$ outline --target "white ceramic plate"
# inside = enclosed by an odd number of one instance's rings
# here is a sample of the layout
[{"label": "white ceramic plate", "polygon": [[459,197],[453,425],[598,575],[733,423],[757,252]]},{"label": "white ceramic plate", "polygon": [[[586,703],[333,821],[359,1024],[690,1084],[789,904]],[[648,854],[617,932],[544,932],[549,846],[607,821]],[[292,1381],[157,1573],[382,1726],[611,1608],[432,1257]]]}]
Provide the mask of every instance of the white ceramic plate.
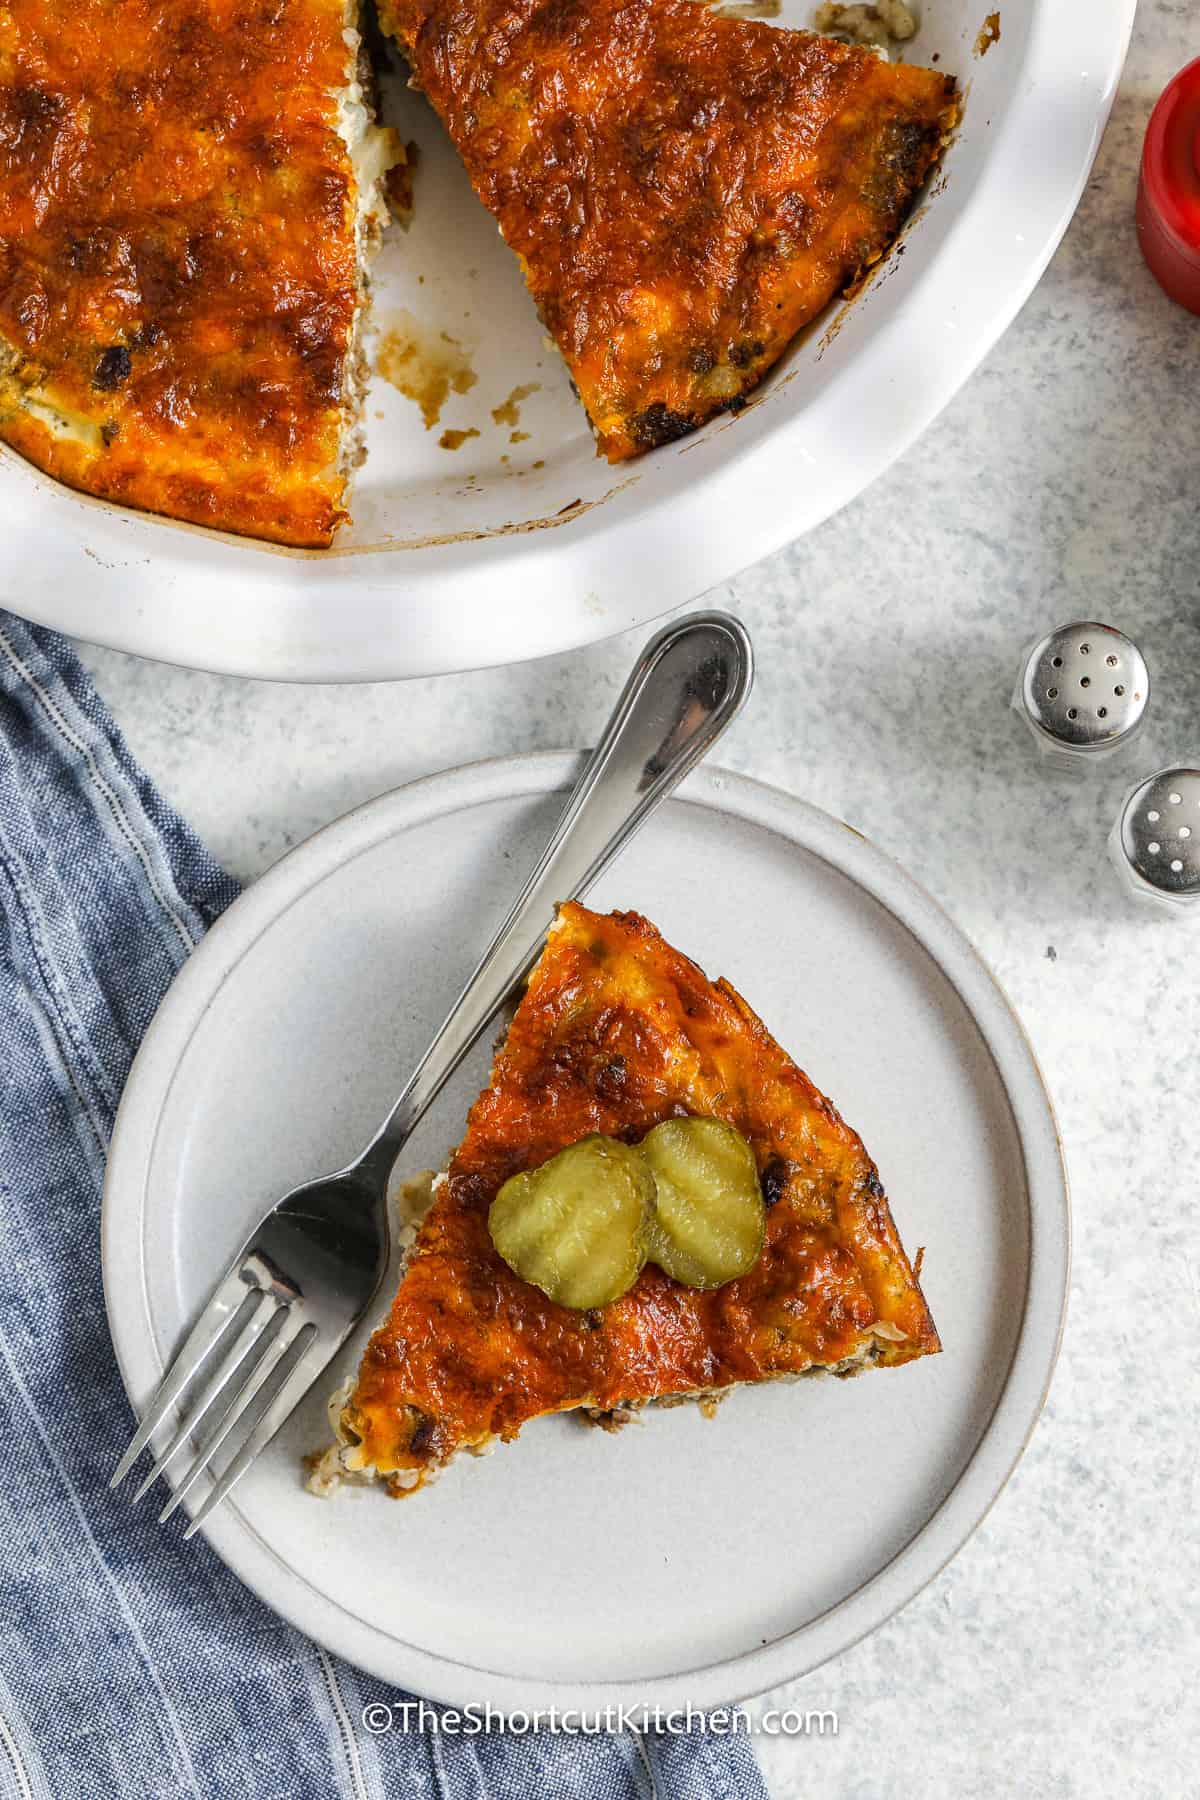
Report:
[{"label": "white ceramic plate", "polygon": [[[322,1397],[357,1361],[361,1337],[205,1529],[216,1550],[274,1609],[327,1645],[393,1682],[452,1703],[716,1705],[806,1671],[884,1621],[954,1554],[997,1496],[1035,1423],[1056,1357],[1070,1256],[1067,1197],[1052,1113],[1027,1042],[999,990],[954,925],[887,858],[830,816],[744,779],[703,770],[633,843],[592,901],[642,909],[710,972],[727,974],[863,1135],[881,1170],[905,1244],[927,1247],[922,1281],[946,1347],[943,1356],[848,1383],[818,1382],[735,1391],[711,1423],[692,1407],[653,1413],[613,1438],[569,1417],[537,1422],[487,1460],[456,1463],[435,1487],[403,1503],[360,1489],[317,1501],[301,1488],[300,1457],[328,1440]],[[577,763],[554,753],[485,764],[424,780],[365,806],[298,848],[237,902],[178,977],[139,1055],[119,1114],[104,1203],[104,1275],[113,1336],[130,1399],[139,1408],[235,1246],[281,1189],[349,1158],[382,1115],[542,845]],[[405,1167],[438,1165],[486,1073],[482,1047],[421,1128]]]},{"label": "white ceramic plate", "polygon": [[[834,332],[818,323],[742,414],[616,470],[596,459],[587,426],[491,219],[475,200],[447,139],[425,102],[398,83],[387,87],[385,113],[421,149],[412,232],[392,231],[377,272],[376,318],[386,332],[406,314],[436,341],[440,329],[458,339],[478,381],[426,432],[416,407],[377,377],[369,404],[369,455],[353,496],[355,523],[330,553],[286,552],[114,509],[69,493],[0,447],[0,602],[91,641],[198,667],[285,679],[377,679],[507,662],[566,649],[662,614],[801,534],[858,493],[932,421],[1024,302],[1071,217],[1099,141],[1125,53],[1136,0],[921,0],[922,28],[907,54],[958,74],[967,90],[966,119],[931,195],[907,230],[906,255],[892,258]],[[519,444],[491,417],[516,386],[540,384],[521,407]],[[984,58],[974,52],[983,17],[999,4],[1002,37]],[[784,0],[782,23],[809,24],[816,0]],[[480,432],[455,453],[438,447],[443,426]]]}]

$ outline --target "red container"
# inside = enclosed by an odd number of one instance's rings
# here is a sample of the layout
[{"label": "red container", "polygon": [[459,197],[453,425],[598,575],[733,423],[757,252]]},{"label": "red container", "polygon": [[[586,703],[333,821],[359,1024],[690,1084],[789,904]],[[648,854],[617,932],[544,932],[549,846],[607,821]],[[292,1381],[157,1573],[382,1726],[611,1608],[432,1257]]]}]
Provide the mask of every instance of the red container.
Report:
[{"label": "red container", "polygon": [[1138,196],[1137,217],[1139,241],[1146,261],[1165,291],[1183,306],[1200,315],[1200,62],[1199,58],[1183,70],[1165,90],[1153,112],[1146,134]]}]

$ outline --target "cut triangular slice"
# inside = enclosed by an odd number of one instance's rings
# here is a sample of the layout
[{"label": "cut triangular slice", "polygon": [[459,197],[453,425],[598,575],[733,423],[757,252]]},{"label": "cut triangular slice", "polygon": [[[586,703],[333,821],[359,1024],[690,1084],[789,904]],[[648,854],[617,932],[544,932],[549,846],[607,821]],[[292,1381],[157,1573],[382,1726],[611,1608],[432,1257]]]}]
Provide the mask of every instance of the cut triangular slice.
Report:
[{"label": "cut triangular slice", "polygon": [[[480,1450],[541,1414],[582,1407],[604,1414],[650,1401],[714,1397],[736,1384],[827,1370],[850,1375],[873,1363],[900,1364],[941,1348],[916,1276],[901,1245],[876,1170],[863,1145],[727,982],[712,982],[636,913],[601,916],[572,903],[563,907],[453,1159],[415,1240],[389,1319],[368,1344],[355,1389],[339,1413],[340,1469],[384,1477],[395,1493],[418,1486],[461,1449]],[[682,1115],[718,1118],[738,1128],[753,1148],[767,1208],[764,1250],[750,1272],[714,1291],[685,1287],[649,1264],[621,1299],[587,1313],[559,1307],[513,1273],[494,1248],[488,1226],[489,1205],[504,1181],[594,1132],[636,1141],[665,1118]]]},{"label": "cut triangular slice", "polygon": [[379,180],[404,153],[394,135],[372,125],[353,0],[280,0],[233,8],[222,0],[71,0],[29,0],[0,12],[0,439],[49,475],[94,496],[206,526],[301,547],[325,547],[345,514],[346,483],[360,456],[359,416],[366,368],[360,346],[369,259],[386,215]]},{"label": "cut triangular slice", "polygon": [[869,51],[812,35],[715,15],[696,0],[381,0],[381,15],[451,133],[479,197],[494,214],[570,371],[604,454],[614,462],[678,437],[720,410],[739,404],[803,327],[887,250],[958,117],[955,82],[941,73],[882,61]]}]

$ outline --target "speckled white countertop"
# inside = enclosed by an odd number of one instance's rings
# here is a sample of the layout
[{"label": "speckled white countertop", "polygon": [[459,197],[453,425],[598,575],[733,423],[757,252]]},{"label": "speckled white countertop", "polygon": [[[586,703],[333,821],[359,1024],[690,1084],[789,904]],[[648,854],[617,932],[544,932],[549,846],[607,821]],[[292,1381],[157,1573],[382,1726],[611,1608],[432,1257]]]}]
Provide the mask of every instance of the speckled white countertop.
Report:
[{"label": "speckled white countertop", "polygon": [[[1143,0],[1129,65],[1101,156],[1070,235],[1023,315],[932,431],[865,496],[815,533],[711,597],[743,615],[760,651],[758,691],[723,749],[723,760],[842,815],[903,862],[945,905],[989,959],[1029,1027],[1060,1114],[1075,1195],[1075,1265],[1067,1337],[1047,1411],[1016,1477],[972,1543],[900,1618],[786,1695],[789,1703],[838,1711],[838,1736],[760,1743],[760,1758],[776,1800],[956,1800],[1012,1794],[1158,1800],[1200,1793],[1200,1364],[1187,1347],[1200,1318],[1200,1077],[1200,926],[1140,916],[1119,893],[1103,849],[1121,790],[1138,771],[1200,755],[1200,321],[1170,306],[1142,267],[1131,226],[1140,140],[1154,97],[1200,45],[1196,0]],[[643,633],[571,657],[505,670],[392,687],[286,689],[171,670],[88,649],[85,653],[135,752],[234,872],[249,880],[310,831],[368,797],[426,771],[498,753],[591,742]],[[1007,703],[1021,645],[1056,622],[1075,615],[1110,620],[1142,644],[1157,682],[1151,720],[1130,761],[1079,783],[1043,775]]]}]

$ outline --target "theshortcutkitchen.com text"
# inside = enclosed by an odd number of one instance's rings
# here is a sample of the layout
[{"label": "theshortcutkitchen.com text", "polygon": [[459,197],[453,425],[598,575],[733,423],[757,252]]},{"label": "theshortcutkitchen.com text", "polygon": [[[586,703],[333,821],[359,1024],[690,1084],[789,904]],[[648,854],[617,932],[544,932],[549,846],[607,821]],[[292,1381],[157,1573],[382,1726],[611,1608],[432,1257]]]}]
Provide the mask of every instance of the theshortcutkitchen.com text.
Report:
[{"label": "theshortcutkitchen.com text", "polygon": [[361,1716],[364,1729],[372,1735],[423,1732],[450,1737],[470,1737],[505,1732],[518,1736],[540,1731],[567,1736],[588,1736],[625,1731],[682,1736],[694,1731],[715,1737],[748,1736],[837,1736],[839,1724],[837,1711],[797,1708],[766,1708],[752,1715],[740,1706],[714,1709],[614,1706],[593,1709],[550,1706],[542,1710],[504,1712],[489,1706],[443,1707],[416,1699],[396,1703],[378,1702],[365,1705]]}]

